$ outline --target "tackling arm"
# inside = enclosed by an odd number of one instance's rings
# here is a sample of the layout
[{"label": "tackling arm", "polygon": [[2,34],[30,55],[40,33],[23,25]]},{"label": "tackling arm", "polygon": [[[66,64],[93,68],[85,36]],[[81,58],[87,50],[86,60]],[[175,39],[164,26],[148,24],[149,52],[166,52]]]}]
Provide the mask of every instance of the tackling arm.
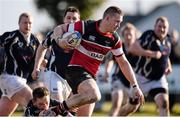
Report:
[{"label": "tackling arm", "polygon": [[154,51],[143,49],[140,45],[138,41],[137,41],[131,45],[128,50],[128,52],[129,52],[137,56],[142,56],[154,58],[158,59],[161,58],[162,55],[160,51]]},{"label": "tackling arm", "polygon": [[46,54],[47,49],[40,44],[37,50],[37,51],[35,59],[35,63],[34,68],[32,74],[33,79],[37,79],[38,75],[38,73],[40,70],[41,63],[43,62],[45,54]]}]

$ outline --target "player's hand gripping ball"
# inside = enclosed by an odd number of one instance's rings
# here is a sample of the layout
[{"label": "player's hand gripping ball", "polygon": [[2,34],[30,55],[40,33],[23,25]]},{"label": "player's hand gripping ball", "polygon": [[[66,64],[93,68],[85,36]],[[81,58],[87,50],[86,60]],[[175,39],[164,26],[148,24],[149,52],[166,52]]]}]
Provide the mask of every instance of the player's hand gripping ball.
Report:
[{"label": "player's hand gripping ball", "polygon": [[73,47],[77,47],[80,43],[82,39],[82,38],[81,34],[77,31],[73,31],[75,32],[68,32],[64,33],[62,37],[63,39],[67,39],[67,43],[71,46]]}]

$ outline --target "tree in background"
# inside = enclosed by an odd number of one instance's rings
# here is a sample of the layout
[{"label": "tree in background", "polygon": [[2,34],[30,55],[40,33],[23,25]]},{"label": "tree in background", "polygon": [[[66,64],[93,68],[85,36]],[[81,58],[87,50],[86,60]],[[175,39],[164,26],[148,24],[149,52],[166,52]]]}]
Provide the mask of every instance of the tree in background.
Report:
[{"label": "tree in background", "polygon": [[50,16],[55,22],[55,24],[59,24],[63,23],[63,16],[65,9],[69,6],[73,6],[77,7],[80,11],[81,15],[81,19],[85,19],[89,18],[89,17],[92,13],[94,8],[96,8],[102,4],[102,3],[106,1],[104,0],[34,0],[35,4],[39,10],[46,10]]}]

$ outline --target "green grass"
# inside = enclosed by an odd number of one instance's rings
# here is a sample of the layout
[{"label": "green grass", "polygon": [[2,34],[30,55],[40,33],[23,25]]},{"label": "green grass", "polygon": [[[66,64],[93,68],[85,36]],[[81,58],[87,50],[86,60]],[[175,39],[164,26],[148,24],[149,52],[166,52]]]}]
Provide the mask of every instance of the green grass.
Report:
[{"label": "green grass", "polygon": [[[157,108],[156,107],[154,103],[152,103],[146,102],[141,108],[139,112],[137,112],[130,116],[158,116]],[[106,102],[103,106],[103,110],[100,112],[95,112],[94,111],[93,116],[108,116],[108,114],[110,110],[111,106],[111,102]],[[180,103],[177,103],[173,108],[173,113],[171,113],[171,116],[180,116]]]},{"label": "green grass", "polygon": [[[140,112],[137,112],[130,116],[158,116],[157,109],[154,103],[152,103],[146,102],[142,107],[140,110]],[[103,107],[102,111],[95,112],[94,111],[93,116],[105,116],[107,117],[111,107],[111,102],[106,102],[103,106]],[[176,103],[173,109],[173,113],[171,113],[171,116],[180,116],[180,103]],[[22,116],[22,112],[16,112],[12,115],[15,116]]]}]

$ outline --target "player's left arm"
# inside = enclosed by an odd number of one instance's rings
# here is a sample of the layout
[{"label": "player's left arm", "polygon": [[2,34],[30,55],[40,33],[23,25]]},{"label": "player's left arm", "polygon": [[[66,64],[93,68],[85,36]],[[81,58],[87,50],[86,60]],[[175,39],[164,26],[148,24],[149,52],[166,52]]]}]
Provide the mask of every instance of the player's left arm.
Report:
[{"label": "player's left arm", "polygon": [[131,88],[131,94],[133,99],[134,99],[138,98],[140,102],[140,104],[141,106],[144,102],[144,98],[143,94],[138,85],[134,72],[130,64],[124,54],[123,55],[116,57],[115,58],[121,70],[125,76],[128,81],[130,82]]},{"label": "player's left arm", "polygon": [[67,24],[64,24],[60,25],[56,27],[55,28],[53,33],[51,37],[51,38],[55,40],[58,45],[63,49],[72,48],[70,47],[69,47],[66,39],[62,39],[62,35],[66,32],[67,32],[68,25]]},{"label": "player's left arm", "polygon": [[131,85],[137,85],[137,81],[136,80],[135,75],[131,66],[124,54],[119,57],[115,57],[116,60],[119,66],[123,73],[126,77],[128,81],[129,81]]},{"label": "player's left arm", "polygon": [[141,106],[144,102],[144,97],[142,91],[140,89],[138,84],[133,70],[129,62],[124,54],[122,46],[122,41],[121,41],[119,36],[117,35],[115,35],[116,38],[114,39],[118,39],[114,41],[117,41],[114,46],[113,46],[111,51],[115,57],[116,60],[119,66],[119,67],[128,81],[129,81],[130,85],[131,96],[133,100],[134,100],[138,99]]}]

